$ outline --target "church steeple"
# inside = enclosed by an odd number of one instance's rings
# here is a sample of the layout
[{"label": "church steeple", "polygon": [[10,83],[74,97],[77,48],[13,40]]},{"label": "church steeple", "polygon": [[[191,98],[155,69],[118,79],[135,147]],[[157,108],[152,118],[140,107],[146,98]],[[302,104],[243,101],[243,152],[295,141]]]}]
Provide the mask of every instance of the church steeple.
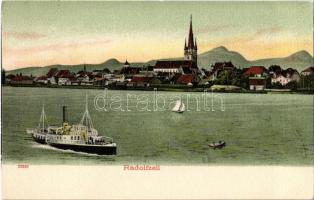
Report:
[{"label": "church steeple", "polygon": [[193,36],[194,38],[193,34],[192,21],[192,14],[190,17],[190,26],[189,31],[188,44],[188,48],[194,48],[194,40]]},{"label": "church steeple", "polygon": [[184,56],[185,60],[191,60],[196,66],[197,64],[197,47],[196,38],[194,39],[193,29],[192,24],[192,16],[191,14],[190,19],[189,33],[187,43],[186,45],[186,39],[185,41],[184,52]]}]

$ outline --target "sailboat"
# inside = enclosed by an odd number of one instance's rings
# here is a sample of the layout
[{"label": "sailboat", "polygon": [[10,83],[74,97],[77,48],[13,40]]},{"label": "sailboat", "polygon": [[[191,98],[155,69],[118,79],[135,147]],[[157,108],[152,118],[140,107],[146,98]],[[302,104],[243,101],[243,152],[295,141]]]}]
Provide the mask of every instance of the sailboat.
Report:
[{"label": "sailboat", "polygon": [[179,101],[176,101],[176,103],[172,110],[173,112],[182,113],[185,111],[185,105],[181,100],[177,100]]},{"label": "sailboat", "polygon": [[48,132],[47,119],[45,114],[44,105],[43,105],[41,114],[39,122],[38,127],[33,129],[27,129],[27,133],[31,134],[33,139],[37,142],[41,144],[45,144],[46,143],[45,139]]}]

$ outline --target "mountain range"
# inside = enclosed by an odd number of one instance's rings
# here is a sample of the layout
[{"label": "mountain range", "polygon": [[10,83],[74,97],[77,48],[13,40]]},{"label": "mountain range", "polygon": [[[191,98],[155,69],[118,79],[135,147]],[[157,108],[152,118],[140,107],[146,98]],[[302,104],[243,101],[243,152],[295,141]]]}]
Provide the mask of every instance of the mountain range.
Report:
[{"label": "mountain range", "polygon": [[[239,53],[234,51],[230,51],[225,47],[221,46],[205,52],[198,55],[198,64],[199,68],[203,68],[207,69],[213,64],[217,62],[226,62],[231,61],[236,67],[241,68],[252,66],[264,66],[267,68],[272,65],[279,65],[283,68],[289,68],[289,67],[297,69],[299,72],[303,70],[308,67],[313,66],[313,57],[306,50],[299,51],[287,57],[277,58],[271,58],[255,60],[252,61],[248,60]],[[113,58],[99,64],[88,64],[68,65],[63,65],[59,64],[55,65],[51,65],[43,67],[29,67],[12,70],[7,72],[9,74],[13,74],[22,73],[27,75],[31,74],[35,76],[46,74],[50,68],[67,69],[73,72],[77,72],[83,69],[85,65],[88,71],[107,68],[111,70],[119,69],[123,67],[123,63]],[[157,60],[152,60],[147,62],[143,62],[129,63],[133,66],[154,65]],[[161,60],[170,60],[183,59],[183,57],[179,58],[158,59]]]}]

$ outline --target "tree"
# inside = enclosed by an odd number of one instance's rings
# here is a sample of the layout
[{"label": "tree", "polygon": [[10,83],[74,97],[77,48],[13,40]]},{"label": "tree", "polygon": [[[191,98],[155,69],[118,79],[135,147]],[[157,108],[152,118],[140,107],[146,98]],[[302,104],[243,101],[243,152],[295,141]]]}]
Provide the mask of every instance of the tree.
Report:
[{"label": "tree", "polygon": [[286,89],[290,89],[294,91],[296,91],[298,88],[298,83],[295,81],[291,81],[289,82],[284,86]]},{"label": "tree", "polygon": [[266,79],[266,88],[272,88],[272,84],[271,79],[272,79],[269,75]]},{"label": "tree", "polygon": [[217,78],[215,81],[215,84],[226,85],[233,85],[240,86],[241,84],[241,74],[240,70],[236,69],[232,70],[222,70],[218,73]]},{"label": "tree", "polygon": [[271,88],[276,89],[282,89],[283,87],[281,83],[279,82],[275,82],[277,83],[273,83],[271,86]]},{"label": "tree", "polygon": [[2,69],[1,74],[1,83],[2,85],[5,84],[6,72],[4,69]]}]

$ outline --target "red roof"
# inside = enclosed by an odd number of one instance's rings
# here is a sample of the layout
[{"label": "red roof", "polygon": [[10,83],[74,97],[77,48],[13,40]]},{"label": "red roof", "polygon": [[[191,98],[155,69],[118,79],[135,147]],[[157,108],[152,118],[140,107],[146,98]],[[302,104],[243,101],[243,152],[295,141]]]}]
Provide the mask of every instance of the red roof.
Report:
[{"label": "red roof", "polygon": [[11,79],[14,81],[19,81],[28,80],[32,80],[32,78],[28,76],[18,75],[13,78]]},{"label": "red roof", "polygon": [[38,77],[37,80],[47,80],[47,76],[45,75]]},{"label": "red roof", "polygon": [[178,78],[176,82],[179,84],[185,84],[192,83],[194,79],[194,76],[190,74],[186,74],[182,75]]},{"label": "red roof", "polygon": [[16,76],[12,74],[10,74],[6,76],[6,78],[11,79],[12,79]]},{"label": "red roof", "polygon": [[58,69],[56,68],[51,68],[47,74],[48,79],[49,78],[53,76],[57,73]]},{"label": "red roof", "polygon": [[304,70],[301,72],[314,72],[314,67],[309,67]]},{"label": "red roof", "polygon": [[233,64],[231,63],[233,62],[216,62],[215,64],[211,66],[212,71],[214,72],[218,70],[229,69],[233,69],[235,68]]},{"label": "red roof", "polygon": [[265,70],[266,69],[262,66],[252,66],[244,72],[244,75],[253,75],[262,74]]},{"label": "red roof", "polygon": [[62,70],[58,71],[58,73],[56,75],[57,77],[62,78],[66,78],[71,75],[70,71],[68,70]]},{"label": "red roof", "polygon": [[157,61],[154,68],[178,68],[185,66],[189,67],[191,67],[189,68],[194,67],[193,64],[194,63],[190,60],[179,60],[175,61]]}]

